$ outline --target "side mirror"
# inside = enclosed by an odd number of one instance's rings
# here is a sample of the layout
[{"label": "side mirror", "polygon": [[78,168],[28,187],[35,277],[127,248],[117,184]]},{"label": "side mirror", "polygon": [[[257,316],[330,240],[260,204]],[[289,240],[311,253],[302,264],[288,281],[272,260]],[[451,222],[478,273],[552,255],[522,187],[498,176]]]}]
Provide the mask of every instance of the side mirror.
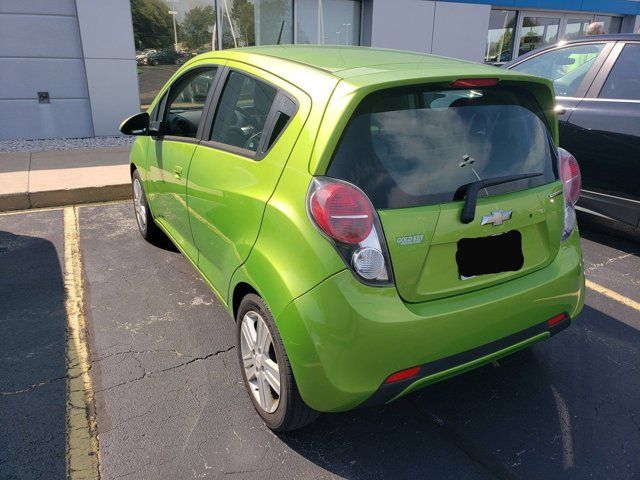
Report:
[{"label": "side mirror", "polygon": [[142,135],[149,135],[149,124],[150,120],[148,112],[142,112],[128,118],[121,124],[119,129],[122,134],[129,135],[133,135],[137,136]]}]

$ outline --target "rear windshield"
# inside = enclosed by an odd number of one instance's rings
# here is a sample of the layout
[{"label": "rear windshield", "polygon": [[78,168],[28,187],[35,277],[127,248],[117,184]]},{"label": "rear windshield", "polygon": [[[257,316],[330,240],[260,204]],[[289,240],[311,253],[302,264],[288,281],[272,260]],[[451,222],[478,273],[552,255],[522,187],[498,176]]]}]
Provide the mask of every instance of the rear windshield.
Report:
[{"label": "rear windshield", "polygon": [[363,100],[348,123],[330,164],[327,175],[348,181],[360,187],[370,198],[375,208],[400,208],[450,202],[459,187],[481,179],[528,173],[543,173],[538,177],[481,190],[480,195],[500,194],[541,185],[556,180],[555,155],[550,134],[539,106],[529,93],[518,88],[490,87],[482,89],[455,90],[401,89],[385,90],[371,94]]}]

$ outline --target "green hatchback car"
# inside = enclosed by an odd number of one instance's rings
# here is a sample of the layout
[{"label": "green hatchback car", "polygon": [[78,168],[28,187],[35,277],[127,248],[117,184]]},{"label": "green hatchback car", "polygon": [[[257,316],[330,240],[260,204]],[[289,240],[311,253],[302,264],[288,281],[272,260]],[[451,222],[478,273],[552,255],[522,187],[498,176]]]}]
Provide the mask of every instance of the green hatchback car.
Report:
[{"label": "green hatchback car", "polygon": [[274,46],[210,52],[188,61],[162,89],[148,111],[129,118],[120,126],[123,133],[138,136],[131,151],[131,170],[136,218],[141,235],[151,241],[166,233],[200,273],[236,321],[238,360],[253,406],[271,429],[282,432],[304,426],[323,412],[336,412],[390,402],[415,390],[482,365],[543,340],[566,328],[584,306],[583,265],[574,208],[580,192],[580,174],[575,158],[558,146],[558,131],[552,84],[548,80],[462,61],[414,53],[356,47]]}]

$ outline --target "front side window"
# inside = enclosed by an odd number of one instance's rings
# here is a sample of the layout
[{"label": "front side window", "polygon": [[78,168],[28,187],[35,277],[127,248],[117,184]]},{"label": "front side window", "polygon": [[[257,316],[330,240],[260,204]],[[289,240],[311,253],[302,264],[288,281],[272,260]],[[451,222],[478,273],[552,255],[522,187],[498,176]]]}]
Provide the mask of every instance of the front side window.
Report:
[{"label": "front side window", "polygon": [[513,52],[512,52],[514,37],[516,18],[516,12],[507,10],[492,10],[490,16],[489,30],[487,36],[487,44],[485,58],[485,63],[496,64],[501,64],[511,60]]},{"label": "front side window", "polygon": [[401,208],[428,205],[452,201],[459,187],[483,179],[519,174],[542,173],[539,177],[484,189],[481,194],[499,194],[548,183],[555,179],[551,139],[540,108],[532,96],[522,89],[493,87],[464,90],[385,90],[370,95],[360,104],[346,128],[327,171],[328,176],[348,181],[360,187],[369,197],[376,208]]},{"label": "front side window", "polygon": [[219,102],[214,120],[210,140],[255,152],[259,144],[268,116],[277,93],[277,89],[254,78],[232,70],[228,77]]},{"label": "front side window", "polygon": [[604,43],[571,46],[551,51],[533,57],[513,67],[513,70],[546,78],[553,81],[556,95],[570,97],[575,95],[585,76],[604,47]]},{"label": "front side window", "polygon": [[603,87],[599,95],[600,98],[617,99],[640,100],[640,44],[627,44],[620,54]]},{"label": "front side window", "polygon": [[166,134],[176,136],[195,138],[201,121],[206,99],[214,79],[217,67],[211,67],[187,73],[173,84],[169,92],[165,116]]}]

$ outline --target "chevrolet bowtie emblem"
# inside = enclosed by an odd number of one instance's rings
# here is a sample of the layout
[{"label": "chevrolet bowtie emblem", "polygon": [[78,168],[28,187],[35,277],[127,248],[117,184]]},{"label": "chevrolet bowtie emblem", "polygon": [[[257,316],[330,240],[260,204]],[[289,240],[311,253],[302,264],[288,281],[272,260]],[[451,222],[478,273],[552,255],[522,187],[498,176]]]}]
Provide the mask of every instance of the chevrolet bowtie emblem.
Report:
[{"label": "chevrolet bowtie emblem", "polygon": [[502,225],[504,221],[510,220],[512,215],[512,211],[507,211],[499,210],[497,211],[492,211],[491,215],[482,217],[481,225],[492,224],[496,226]]}]

